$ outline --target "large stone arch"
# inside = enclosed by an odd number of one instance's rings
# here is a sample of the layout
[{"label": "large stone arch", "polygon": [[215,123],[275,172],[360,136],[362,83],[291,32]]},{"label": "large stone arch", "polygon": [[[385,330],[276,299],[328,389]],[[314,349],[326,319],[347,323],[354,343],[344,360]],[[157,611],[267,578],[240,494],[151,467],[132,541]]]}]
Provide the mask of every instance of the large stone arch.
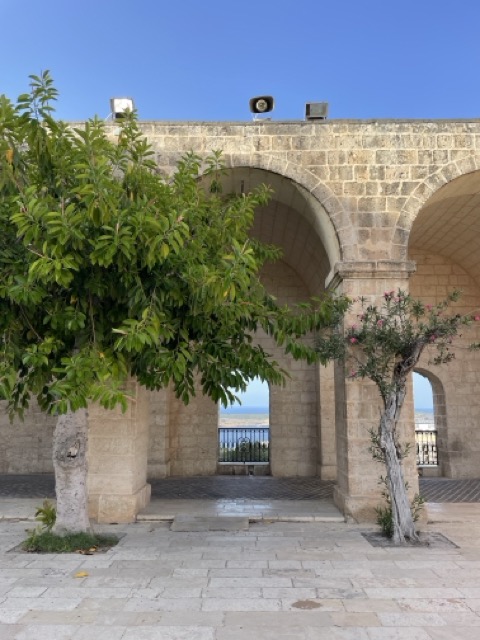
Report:
[{"label": "large stone arch", "polygon": [[[270,202],[257,210],[251,234],[263,241],[283,248],[282,260],[262,267],[261,278],[267,290],[282,304],[294,304],[303,302],[323,292],[332,276],[335,264],[341,260],[341,246],[329,215],[304,184],[300,185],[289,176],[247,163],[243,157],[236,157],[234,167],[231,161],[221,180],[224,193],[248,192],[260,184],[269,184],[274,192]],[[335,473],[334,405],[332,372],[304,362],[296,362],[273,342],[271,337],[259,330],[254,338],[289,374],[284,387],[274,386],[270,387],[271,473],[276,476],[311,476],[319,474],[331,478]],[[211,402],[199,395],[187,408],[172,397],[167,398],[168,416],[163,422],[161,442],[158,436],[150,452],[150,473],[162,475],[211,475],[224,472],[224,468],[217,462],[217,433],[220,415]],[[159,418],[156,414],[151,420],[151,424],[159,425]],[[154,412],[166,411],[157,404]]]},{"label": "large stone arch", "polygon": [[339,260],[343,260],[344,249],[355,244],[354,229],[342,203],[329,187],[307,168],[286,160],[274,157],[264,153],[259,153],[254,155],[230,153],[225,155],[226,166],[231,169],[246,168],[262,170],[289,180],[300,190],[310,195],[311,199],[322,208],[331,225],[339,245]]},{"label": "large stone arch", "polygon": [[451,162],[432,172],[421,182],[407,199],[398,216],[393,237],[393,244],[403,247],[404,254],[401,258],[406,258],[408,247],[410,233],[413,225],[418,215],[429,199],[454,180],[465,175],[472,173],[480,169],[480,155],[469,155],[457,160]]},{"label": "large stone arch", "polygon": [[[469,163],[460,162],[449,165],[449,171],[442,176],[442,181],[449,176],[455,176],[426,197],[411,223],[408,239],[408,257],[416,262],[417,269],[410,281],[410,293],[428,304],[437,304],[453,289],[462,289],[462,296],[453,309],[461,314],[476,313],[480,306],[480,185],[480,170]],[[456,359],[435,369],[435,374],[444,387],[445,411],[441,421],[441,439],[442,471],[447,477],[465,478],[478,476],[480,465],[480,430],[478,426],[480,415],[480,354],[467,349],[470,343],[480,341],[480,328],[476,322],[462,331],[462,335],[455,341]],[[428,362],[432,357],[433,353],[426,353],[420,363],[420,369],[431,371]]]}]

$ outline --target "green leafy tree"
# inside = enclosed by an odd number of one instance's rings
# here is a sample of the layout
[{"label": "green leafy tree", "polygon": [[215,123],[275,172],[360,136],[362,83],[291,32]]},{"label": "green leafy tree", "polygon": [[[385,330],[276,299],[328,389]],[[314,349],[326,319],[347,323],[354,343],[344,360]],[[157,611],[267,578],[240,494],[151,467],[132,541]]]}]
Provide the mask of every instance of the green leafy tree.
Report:
[{"label": "green leafy tree", "polygon": [[256,207],[267,202],[269,195],[266,187],[245,195],[223,195],[220,188],[223,169],[219,153],[202,160],[191,153],[182,158],[171,180],[159,175],[151,147],[140,132],[134,113],[120,121],[117,136],[96,117],[77,130],[54,118],[52,104],[58,96],[48,72],[31,78],[31,91],[13,103],[5,96],[0,97],[0,329],[2,356],[0,362],[0,397],[6,400],[11,414],[22,413],[34,397],[42,409],[58,416],[54,437],[54,461],[57,497],[57,530],[83,531],[89,527],[86,506],[87,403],[96,401],[105,407],[126,406],[125,382],[132,376],[151,390],[171,384],[177,396],[187,403],[195,391],[195,380],[212,400],[228,403],[234,398],[231,389],[243,390],[254,376],[280,385],[286,374],[252,338],[260,327],[295,357],[313,361],[319,356],[301,340],[303,335],[335,324],[347,303],[327,296],[295,310],[281,307],[265,291],[257,275],[264,262],[279,258],[279,251],[248,236]]},{"label": "green leafy tree", "polygon": [[402,460],[409,450],[399,442],[397,428],[406,394],[408,376],[412,373],[426,348],[432,354],[432,364],[448,363],[454,356],[452,349],[454,340],[462,326],[480,318],[448,312],[449,306],[459,298],[459,292],[454,292],[437,305],[426,305],[400,290],[384,293],[381,307],[366,304],[365,300],[359,300],[361,308],[357,323],[349,327],[345,335],[344,348],[340,356],[352,363],[350,378],[368,379],[375,383],[382,400],[382,408],[378,429],[372,429],[372,452],[375,459],[384,462],[386,469],[385,481],[392,520],[391,526],[393,541],[398,544],[419,541],[415,527],[415,500],[412,508],[409,502],[403,471]]}]

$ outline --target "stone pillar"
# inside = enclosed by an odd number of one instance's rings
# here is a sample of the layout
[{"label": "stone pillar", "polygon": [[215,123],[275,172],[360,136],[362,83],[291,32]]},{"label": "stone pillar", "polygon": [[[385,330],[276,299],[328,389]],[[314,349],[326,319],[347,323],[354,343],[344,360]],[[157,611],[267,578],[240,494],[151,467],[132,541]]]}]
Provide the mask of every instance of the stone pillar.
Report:
[{"label": "stone pillar", "polygon": [[100,523],[123,522],[134,522],[137,514],[149,502],[151,487],[146,481],[149,426],[149,392],[132,380],[128,386],[128,391],[132,398],[125,413],[119,408],[112,410],[106,410],[97,405],[89,407],[88,481],[89,507],[89,516]]},{"label": "stone pillar", "polygon": [[[369,451],[370,441],[369,429],[378,427],[381,408],[381,399],[375,384],[366,380],[355,380],[348,378],[345,363],[336,363],[335,370],[337,471],[337,484],[334,494],[335,503],[345,514],[357,521],[372,521],[375,517],[374,508],[382,503],[381,488],[378,483],[380,475],[384,475],[384,465],[373,460]],[[337,290],[353,299],[363,296],[374,304],[380,304],[385,291],[400,289],[408,291],[408,280],[415,267],[413,262],[380,261],[376,262],[341,263],[336,266],[336,274],[332,284]],[[414,443],[413,399],[409,396],[402,412],[402,422],[399,426],[399,434],[403,442]],[[404,462],[404,473],[412,495],[418,492],[418,478],[413,450]],[[352,310],[345,318],[346,326],[356,323],[358,310]]]},{"label": "stone pillar", "polygon": [[150,479],[157,478],[164,478],[170,476],[170,452],[169,429],[168,417],[169,415],[169,403],[170,391],[167,389],[162,389],[158,391],[153,391],[149,393],[150,416],[148,459],[148,476]]},{"label": "stone pillar", "polygon": [[335,480],[337,476],[337,461],[335,427],[335,395],[334,364],[331,362],[325,366],[319,365],[318,372],[318,454],[317,475],[324,480]]},{"label": "stone pillar", "polygon": [[217,470],[218,448],[218,431],[219,407],[207,396],[203,395],[199,382],[196,382],[196,395],[187,406],[175,397],[173,391],[170,391],[168,406],[169,444],[169,468],[172,476],[202,476],[215,475]]}]

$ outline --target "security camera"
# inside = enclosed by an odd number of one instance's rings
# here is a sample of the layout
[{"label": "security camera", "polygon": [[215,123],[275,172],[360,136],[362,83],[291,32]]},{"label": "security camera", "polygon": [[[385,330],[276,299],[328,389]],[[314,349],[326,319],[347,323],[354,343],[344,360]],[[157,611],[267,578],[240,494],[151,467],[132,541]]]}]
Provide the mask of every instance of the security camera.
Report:
[{"label": "security camera", "polygon": [[250,99],[249,103],[249,107],[251,112],[256,114],[261,113],[266,113],[272,111],[274,108],[274,98],[271,96],[258,96]]}]

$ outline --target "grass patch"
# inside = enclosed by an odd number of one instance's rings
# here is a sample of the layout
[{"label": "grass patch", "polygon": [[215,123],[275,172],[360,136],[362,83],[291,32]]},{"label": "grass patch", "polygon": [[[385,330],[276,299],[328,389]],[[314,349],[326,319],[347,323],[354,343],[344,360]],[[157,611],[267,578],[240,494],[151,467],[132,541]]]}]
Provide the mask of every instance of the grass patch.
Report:
[{"label": "grass patch", "polygon": [[75,553],[73,552],[92,554],[100,550],[104,551],[116,545],[119,541],[118,537],[111,535],[99,535],[81,532],[72,534],[61,535],[55,534],[50,531],[46,531],[39,533],[35,533],[22,543],[22,550],[37,553]]}]

